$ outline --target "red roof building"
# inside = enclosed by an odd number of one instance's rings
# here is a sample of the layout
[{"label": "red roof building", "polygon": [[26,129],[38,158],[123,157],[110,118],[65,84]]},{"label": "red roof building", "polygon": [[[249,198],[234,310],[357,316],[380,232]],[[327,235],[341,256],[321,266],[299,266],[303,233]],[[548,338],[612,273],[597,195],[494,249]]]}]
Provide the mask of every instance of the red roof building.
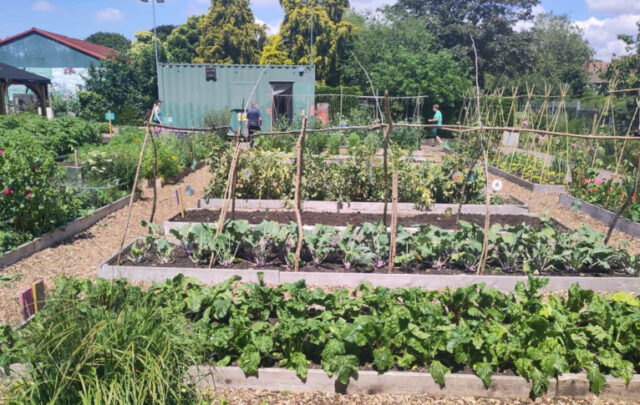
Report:
[{"label": "red roof building", "polygon": [[86,41],[50,32],[35,27],[18,34],[8,37],[0,41],[0,47],[4,46],[18,40],[30,35],[38,34],[90,56],[101,60],[117,52],[111,48]]}]

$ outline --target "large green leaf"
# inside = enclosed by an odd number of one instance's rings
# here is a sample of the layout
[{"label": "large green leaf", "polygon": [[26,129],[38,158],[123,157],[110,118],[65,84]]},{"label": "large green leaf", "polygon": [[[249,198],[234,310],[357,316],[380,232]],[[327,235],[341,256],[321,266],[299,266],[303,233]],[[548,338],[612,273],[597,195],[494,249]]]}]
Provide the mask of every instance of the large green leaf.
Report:
[{"label": "large green leaf", "polygon": [[489,388],[491,384],[493,372],[492,366],[488,363],[484,362],[480,362],[473,365],[473,369],[476,374],[482,381],[485,387],[485,388]]},{"label": "large green leaf", "polygon": [[394,366],[394,359],[392,353],[388,347],[382,347],[374,349],[373,353],[374,365],[378,371],[386,371]]},{"label": "large green leaf", "polygon": [[445,378],[446,374],[450,372],[450,369],[445,366],[437,360],[435,360],[430,363],[429,368],[429,372],[433,377],[435,382],[442,388],[445,384]]}]

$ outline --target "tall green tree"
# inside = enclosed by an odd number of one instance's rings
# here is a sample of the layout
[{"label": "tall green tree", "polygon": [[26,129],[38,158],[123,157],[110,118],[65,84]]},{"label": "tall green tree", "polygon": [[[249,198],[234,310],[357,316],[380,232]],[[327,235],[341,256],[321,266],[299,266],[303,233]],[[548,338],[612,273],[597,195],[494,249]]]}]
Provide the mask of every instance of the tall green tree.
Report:
[{"label": "tall green tree", "polygon": [[87,110],[97,108],[96,101],[104,102],[97,114],[103,113],[109,110],[116,113],[116,122],[131,124],[140,122],[143,116],[144,109],[152,103],[154,94],[144,94],[139,65],[135,59],[124,53],[120,53],[113,57],[102,60],[98,66],[91,65],[88,69],[88,75],[85,85],[89,97],[79,97],[81,108],[88,116],[96,113]]},{"label": "tall green tree", "polygon": [[[366,67],[374,86],[381,91],[388,89],[392,95],[415,95],[420,94],[429,96],[430,101],[451,107],[461,100],[463,92],[471,85],[470,72],[447,51],[437,49],[435,36],[428,31],[425,19],[416,17],[398,20],[381,20],[375,17],[367,19],[356,35],[353,52],[362,65]],[[343,66],[344,82],[352,84],[358,84],[366,94],[370,94],[370,85],[362,69],[354,58],[350,57]]]},{"label": "tall green tree", "polygon": [[516,22],[531,19],[533,7],[539,4],[539,0],[399,0],[391,9],[398,17],[422,17],[428,21],[428,29],[435,34],[438,48],[447,50],[470,67],[474,67],[474,57],[470,35],[474,37],[478,54],[478,63],[482,81],[485,74],[514,76],[526,68],[528,58],[526,54],[527,49],[522,47],[521,40],[513,30]]},{"label": "tall green tree", "polygon": [[262,51],[260,60],[260,64],[264,65],[269,64],[290,65],[294,63],[289,57],[287,50],[282,41],[282,37],[278,34],[276,34],[269,37]]},{"label": "tall green tree", "polygon": [[[337,85],[340,81],[340,62],[348,57],[355,26],[344,18],[345,14],[349,9],[349,0],[325,0],[321,2],[317,0],[309,0],[305,3],[298,0],[279,0],[285,11],[285,17],[281,27],[280,34],[289,54],[290,59],[297,64],[308,64],[312,62],[316,67],[316,79],[329,85]],[[313,54],[310,58],[310,49],[312,22],[313,17]]]},{"label": "tall green tree", "polygon": [[123,34],[108,32],[97,32],[84,39],[87,41],[92,43],[109,47],[116,50],[120,52],[125,52],[129,49],[130,43],[129,39],[122,35]]},{"label": "tall green tree", "polygon": [[196,59],[197,55],[196,49],[199,44],[202,33],[200,27],[200,23],[203,17],[201,16],[190,16],[185,23],[175,28],[168,37],[164,45],[166,49],[168,61],[174,63],[191,63]]},{"label": "tall green tree", "polygon": [[536,17],[531,33],[532,39],[531,43],[534,56],[534,68],[535,74],[540,76],[554,84],[569,83],[574,95],[581,96],[587,81],[587,77],[584,68],[591,60],[594,53],[588,42],[583,36],[583,31],[572,22],[567,15],[542,14]]},{"label": "tall green tree", "polygon": [[[160,25],[156,27],[156,34],[158,38],[158,40],[163,42],[167,40],[168,37],[173,31],[176,27],[176,25],[166,24],[162,25]],[[153,33],[153,28],[152,28],[148,30]]]},{"label": "tall green tree", "polygon": [[628,35],[619,35],[617,38],[625,42],[628,55],[619,56],[614,58],[607,71],[605,77],[610,80],[617,78],[619,88],[640,88],[640,21],[637,22],[638,32],[636,36]]},{"label": "tall green tree", "polygon": [[[129,54],[133,58],[137,76],[138,76],[138,88],[144,97],[147,104],[152,103],[154,99],[158,98],[157,89],[157,76],[155,52],[153,37],[153,33],[149,31],[139,31],[134,34],[136,38],[132,43]],[[166,53],[163,42],[158,41],[158,62],[166,62]]]},{"label": "tall green tree", "polygon": [[200,24],[202,35],[200,42],[196,49],[197,55],[195,61],[199,63],[216,63],[249,64],[258,63],[266,36],[264,27],[256,23],[254,16],[250,8],[248,0],[212,0],[208,13],[203,18]]}]

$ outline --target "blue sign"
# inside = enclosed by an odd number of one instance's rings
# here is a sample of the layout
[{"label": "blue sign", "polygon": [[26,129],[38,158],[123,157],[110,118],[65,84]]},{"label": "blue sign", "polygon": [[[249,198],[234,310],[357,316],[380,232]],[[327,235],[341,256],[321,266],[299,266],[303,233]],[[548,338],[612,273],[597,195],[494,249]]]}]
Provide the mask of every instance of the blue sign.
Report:
[{"label": "blue sign", "polygon": [[115,120],[115,113],[111,112],[112,113],[105,113],[105,119],[106,121],[113,120],[111,121]]}]

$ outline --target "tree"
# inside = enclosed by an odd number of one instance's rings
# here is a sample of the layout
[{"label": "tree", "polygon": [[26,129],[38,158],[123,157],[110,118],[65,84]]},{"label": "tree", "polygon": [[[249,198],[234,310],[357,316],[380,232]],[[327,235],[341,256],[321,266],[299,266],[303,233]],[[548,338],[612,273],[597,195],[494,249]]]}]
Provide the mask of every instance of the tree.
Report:
[{"label": "tree", "polygon": [[129,49],[130,43],[129,39],[122,35],[118,33],[104,32],[97,32],[87,37],[85,40],[92,43],[105,46],[116,50],[120,52],[125,52]]},{"label": "tree", "polygon": [[248,0],[212,0],[208,13],[204,16],[200,24],[202,35],[200,42],[196,49],[197,55],[195,61],[199,63],[216,63],[249,64],[258,63],[266,35],[264,27],[255,23],[255,18],[249,6]]},{"label": "tree", "polygon": [[168,61],[174,63],[192,63],[195,59],[197,55],[196,48],[199,44],[202,33],[200,27],[200,23],[203,17],[201,16],[190,16],[185,23],[175,28],[167,38],[165,45]]},{"label": "tree", "polygon": [[[167,40],[168,37],[173,31],[176,27],[175,25],[165,24],[166,25],[162,25],[156,26],[156,34],[158,38],[158,40],[163,42]],[[148,31],[153,32],[153,28]]]},{"label": "tree", "polygon": [[[138,79],[137,85],[139,90],[145,99],[147,105],[151,103],[158,98],[157,89],[157,75],[154,44],[152,31],[140,31],[135,33],[136,40],[132,42],[131,48],[129,54],[134,59],[134,65]],[[166,62],[166,52],[163,43],[158,40],[158,62]]]},{"label": "tree", "polygon": [[605,77],[610,80],[617,78],[619,88],[640,88],[640,21],[637,21],[638,33],[635,38],[630,35],[619,35],[618,39],[622,40],[626,45],[626,50],[629,54],[618,57],[614,57],[610,65],[607,70]]},{"label": "tree", "polygon": [[108,110],[116,113],[116,123],[137,123],[143,117],[143,109],[153,101],[153,95],[143,94],[140,71],[135,60],[125,53],[119,53],[113,57],[102,60],[98,66],[92,65],[88,68],[88,76],[85,82],[87,96],[85,101],[80,97],[81,108],[85,116],[94,116],[96,112],[92,112],[86,107],[96,108],[96,100],[105,104],[101,106],[102,113]]},{"label": "tree", "polygon": [[[381,20],[374,18],[368,19],[356,35],[353,52],[360,62],[368,71],[375,87],[381,90],[388,89],[392,95],[428,95],[431,101],[451,107],[461,100],[463,92],[471,86],[470,73],[461,63],[455,61],[451,54],[443,50],[437,50],[435,35],[428,32],[425,19],[416,17],[399,20]],[[368,80],[356,60],[351,57],[346,61],[343,69],[345,82],[358,84],[367,95],[371,92]]]},{"label": "tree", "polygon": [[542,14],[536,17],[531,33],[533,38],[531,42],[535,61],[534,69],[536,73],[552,83],[557,84],[565,82],[570,84],[574,94],[580,96],[586,84],[587,77],[584,68],[591,60],[594,53],[588,42],[584,39],[582,30],[572,23],[567,15]]},{"label": "tree", "polygon": [[[324,0],[321,4],[316,0],[308,0],[307,4],[296,0],[279,0],[285,11],[285,17],[281,27],[280,34],[289,54],[290,59],[297,64],[309,64],[311,60],[316,67],[316,79],[329,85],[337,85],[340,81],[340,61],[347,59],[354,30],[354,25],[343,18],[349,7],[348,0]],[[313,55],[310,59],[311,21],[313,15]]]},{"label": "tree", "polygon": [[522,48],[520,40],[513,29],[515,22],[532,19],[532,7],[539,5],[539,0],[399,0],[391,9],[399,18],[422,17],[428,21],[429,30],[436,35],[438,49],[445,49],[452,53],[456,59],[464,62],[470,67],[474,67],[470,35],[474,37],[478,53],[478,62],[482,81],[484,74],[515,76],[526,68],[526,48]]},{"label": "tree", "polygon": [[265,46],[264,46],[260,60],[260,64],[266,65],[267,64],[271,64],[290,65],[294,62],[289,58],[287,50],[283,43],[280,35],[276,34],[269,37]]}]

